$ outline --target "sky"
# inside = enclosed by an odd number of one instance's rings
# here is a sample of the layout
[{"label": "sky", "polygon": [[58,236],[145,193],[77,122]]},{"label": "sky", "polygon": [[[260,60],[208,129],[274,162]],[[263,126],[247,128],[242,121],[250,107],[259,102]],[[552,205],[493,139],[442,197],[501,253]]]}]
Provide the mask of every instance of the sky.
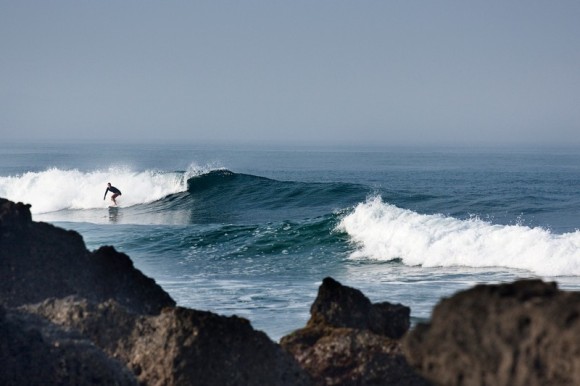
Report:
[{"label": "sky", "polygon": [[580,0],[526,1],[293,0],[195,1],[177,0],[0,0],[0,136],[7,140],[152,141],[354,145],[465,144],[580,144]]}]

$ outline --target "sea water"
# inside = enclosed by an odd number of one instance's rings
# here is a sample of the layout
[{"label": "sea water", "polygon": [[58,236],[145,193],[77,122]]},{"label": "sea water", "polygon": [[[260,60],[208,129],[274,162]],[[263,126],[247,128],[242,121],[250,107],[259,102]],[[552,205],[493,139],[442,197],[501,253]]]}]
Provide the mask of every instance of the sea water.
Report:
[{"label": "sea water", "polygon": [[[580,159],[579,149],[490,148],[357,148],[269,147],[181,144],[6,143],[0,145],[0,197],[32,204],[33,219],[80,232],[90,250],[109,244],[130,256],[139,270],[156,280],[181,306],[248,318],[254,326],[276,340],[305,324],[322,278],[329,276],[366,294],[371,300],[406,304],[412,309],[412,322],[428,319],[434,305],[442,298],[479,283],[495,283],[524,278],[539,278],[558,282],[561,289],[580,289]],[[103,200],[108,181],[122,191],[117,208],[109,209],[110,194]]]}]

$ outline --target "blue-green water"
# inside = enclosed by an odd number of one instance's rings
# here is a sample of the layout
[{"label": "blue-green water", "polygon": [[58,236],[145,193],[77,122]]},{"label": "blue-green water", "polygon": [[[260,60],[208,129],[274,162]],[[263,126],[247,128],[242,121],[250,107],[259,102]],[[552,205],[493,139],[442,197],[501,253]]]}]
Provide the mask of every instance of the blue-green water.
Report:
[{"label": "blue-green water", "polygon": [[[399,302],[411,307],[413,320],[428,318],[433,307],[441,298],[477,283],[504,281],[522,277],[538,277],[558,281],[563,289],[580,288],[580,153],[574,149],[485,149],[429,148],[365,149],[261,148],[189,145],[33,144],[4,144],[0,146],[0,196],[32,204],[33,218],[80,232],[90,250],[108,244],[129,255],[139,269],[156,280],[182,306],[247,317],[257,329],[265,331],[275,340],[306,323],[319,284],[326,275],[362,290],[373,301]],[[108,182],[122,190],[118,209],[109,209],[110,201],[102,199]]]}]

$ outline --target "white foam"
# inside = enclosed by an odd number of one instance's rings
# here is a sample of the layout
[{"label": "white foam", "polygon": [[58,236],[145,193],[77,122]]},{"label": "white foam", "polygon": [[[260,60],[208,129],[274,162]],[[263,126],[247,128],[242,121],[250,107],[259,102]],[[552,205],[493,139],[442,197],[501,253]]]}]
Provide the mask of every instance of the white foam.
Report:
[{"label": "white foam", "polygon": [[429,267],[444,266],[491,267],[504,267],[528,270],[540,276],[580,276],[580,231],[563,234],[554,234],[543,228],[532,228],[520,225],[496,225],[477,219],[461,220],[441,215],[425,215],[384,203],[380,197],[374,197],[356,206],[353,212],[343,218],[337,229],[347,233],[357,248],[350,258],[365,258],[379,260],[401,259],[404,264]]},{"label": "white foam", "polygon": [[33,214],[52,212],[65,209],[84,209],[101,208],[110,204],[111,193],[109,192],[105,201],[103,198],[108,182],[122,191],[122,195],[117,200],[120,206],[129,206],[156,201],[168,195],[187,190],[187,179],[195,175],[205,173],[204,169],[192,165],[186,173],[174,172],[163,172],[150,170],[137,172],[125,167],[113,167],[106,170],[99,170],[87,172],[76,170],[63,170],[55,168],[40,172],[29,172],[18,176],[0,177],[0,196],[18,202],[28,203],[32,205],[31,210]]}]

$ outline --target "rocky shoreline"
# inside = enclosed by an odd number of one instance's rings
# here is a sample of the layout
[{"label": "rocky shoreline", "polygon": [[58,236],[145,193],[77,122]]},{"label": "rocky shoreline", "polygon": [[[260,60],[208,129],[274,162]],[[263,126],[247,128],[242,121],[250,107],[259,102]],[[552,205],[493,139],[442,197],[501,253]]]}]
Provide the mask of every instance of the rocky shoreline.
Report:
[{"label": "rocky shoreline", "polygon": [[344,286],[330,277],[323,280],[306,326],[282,338],[279,344],[253,328],[247,319],[179,307],[162,288],[135,268],[129,257],[109,246],[89,252],[79,233],[32,221],[29,206],[0,198],[0,385],[58,384],[63,385],[465,385],[580,385],[580,293],[559,291],[556,284],[533,279],[498,285],[480,285],[441,301],[435,308],[430,322],[409,329],[410,308],[400,304],[372,303],[359,290]]}]

